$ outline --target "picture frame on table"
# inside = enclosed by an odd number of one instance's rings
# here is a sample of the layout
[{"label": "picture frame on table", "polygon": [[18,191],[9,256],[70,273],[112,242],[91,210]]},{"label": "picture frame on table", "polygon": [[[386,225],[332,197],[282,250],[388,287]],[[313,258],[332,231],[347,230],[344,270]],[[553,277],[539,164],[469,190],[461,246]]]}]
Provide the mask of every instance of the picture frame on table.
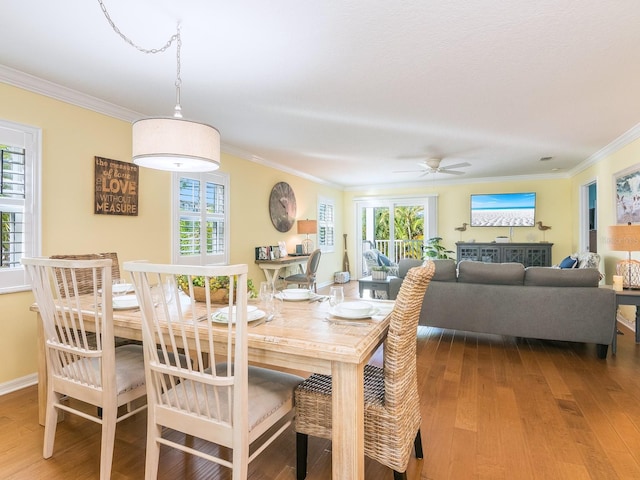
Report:
[{"label": "picture frame on table", "polygon": [[615,216],[617,224],[640,223],[640,163],[614,174]]},{"label": "picture frame on table", "polygon": [[277,246],[270,246],[269,248],[268,246],[270,253],[270,259],[272,260],[276,260],[280,258],[280,254],[279,247]]},{"label": "picture frame on table", "polygon": [[265,246],[260,246],[255,248],[255,252],[256,260],[270,260],[271,258],[270,254],[269,247]]}]

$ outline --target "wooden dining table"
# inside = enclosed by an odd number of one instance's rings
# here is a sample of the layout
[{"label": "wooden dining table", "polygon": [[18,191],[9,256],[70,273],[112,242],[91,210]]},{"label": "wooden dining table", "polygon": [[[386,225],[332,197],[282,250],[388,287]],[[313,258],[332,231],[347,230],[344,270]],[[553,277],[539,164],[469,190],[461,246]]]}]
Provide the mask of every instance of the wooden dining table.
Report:
[{"label": "wooden dining table", "polygon": [[[329,301],[284,301],[280,314],[270,322],[249,324],[248,333],[249,362],[280,368],[327,374],[332,375],[332,480],[364,479],[364,389],[363,378],[364,366],[385,338],[387,333],[392,302],[373,302],[380,312],[369,319],[338,319],[331,316]],[[137,309],[125,310],[114,310],[114,334],[119,337],[141,340],[141,312]],[[38,376],[39,423],[44,424],[46,400],[46,367],[44,355],[44,338],[41,319],[38,312]],[[37,304],[30,307],[37,313]],[[201,311],[205,314],[204,303]]]}]

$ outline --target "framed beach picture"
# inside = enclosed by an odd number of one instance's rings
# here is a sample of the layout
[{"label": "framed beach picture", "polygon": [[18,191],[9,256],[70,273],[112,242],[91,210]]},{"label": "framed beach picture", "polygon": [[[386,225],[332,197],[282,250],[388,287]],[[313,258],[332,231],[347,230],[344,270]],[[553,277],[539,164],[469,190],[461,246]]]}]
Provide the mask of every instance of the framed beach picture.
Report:
[{"label": "framed beach picture", "polygon": [[615,208],[616,209],[615,216],[617,224],[636,223],[640,223],[640,163],[614,174]]}]

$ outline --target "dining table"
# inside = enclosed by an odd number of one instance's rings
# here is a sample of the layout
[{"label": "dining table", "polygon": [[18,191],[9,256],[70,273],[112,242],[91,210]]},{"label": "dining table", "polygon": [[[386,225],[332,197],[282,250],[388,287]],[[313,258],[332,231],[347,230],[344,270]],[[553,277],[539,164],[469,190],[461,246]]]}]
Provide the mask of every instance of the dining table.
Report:
[{"label": "dining table", "polygon": [[[371,304],[371,317],[361,318],[339,317],[331,314],[336,312],[330,306],[326,296],[311,294],[311,300],[283,301],[279,314],[268,322],[261,320],[249,323],[248,334],[248,353],[250,363],[285,369],[332,375],[332,479],[349,480],[364,479],[364,367],[384,340],[387,333],[393,302],[368,300]],[[142,339],[140,310],[136,308],[113,311],[114,336],[138,340]],[[44,353],[44,332],[36,303],[31,308],[38,315],[38,395],[40,424],[44,424],[45,415],[47,374]],[[205,304],[201,303],[201,313],[206,313]],[[251,304],[261,305],[257,300],[249,300]]]}]

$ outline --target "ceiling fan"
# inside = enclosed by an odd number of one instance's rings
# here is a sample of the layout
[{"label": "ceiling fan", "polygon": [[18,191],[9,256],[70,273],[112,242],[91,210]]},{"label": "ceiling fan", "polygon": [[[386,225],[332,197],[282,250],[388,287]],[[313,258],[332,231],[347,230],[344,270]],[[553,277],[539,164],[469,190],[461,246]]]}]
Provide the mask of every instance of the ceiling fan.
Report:
[{"label": "ceiling fan", "polygon": [[454,170],[457,168],[472,166],[467,162],[463,162],[443,167],[439,166],[443,158],[429,158],[418,163],[419,170],[396,171],[393,173],[421,173],[421,177],[428,174],[442,173],[444,174],[461,175],[466,172]]}]

